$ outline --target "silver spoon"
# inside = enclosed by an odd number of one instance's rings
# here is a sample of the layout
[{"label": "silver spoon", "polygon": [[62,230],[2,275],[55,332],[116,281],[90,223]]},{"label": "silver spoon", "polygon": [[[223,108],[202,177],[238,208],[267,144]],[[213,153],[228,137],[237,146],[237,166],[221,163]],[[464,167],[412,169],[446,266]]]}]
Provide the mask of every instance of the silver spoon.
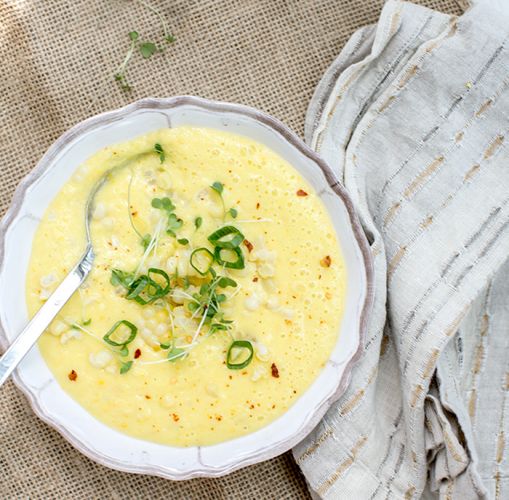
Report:
[{"label": "silver spoon", "polygon": [[94,206],[95,197],[113,172],[124,168],[132,162],[150,153],[145,152],[134,156],[123,163],[107,170],[94,185],[87,199],[85,210],[86,244],[85,251],[79,261],[63,280],[23,330],[12,343],[0,359],[0,387],[4,383],[12,372],[25,356],[64,306],[87,277],[91,270],[95,255],[93,250],[90,227]]}]

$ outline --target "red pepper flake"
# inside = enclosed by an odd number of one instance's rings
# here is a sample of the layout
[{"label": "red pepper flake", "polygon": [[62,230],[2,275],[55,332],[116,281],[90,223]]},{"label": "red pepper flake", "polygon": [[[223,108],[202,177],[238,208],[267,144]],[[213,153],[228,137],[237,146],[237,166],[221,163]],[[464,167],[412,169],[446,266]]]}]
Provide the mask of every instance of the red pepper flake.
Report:
[{"label": "red pepper flake", "polygon": [[130,214],[134,217],[136,217],[138,213],[137,211],[134,211]]},{"label": "red pepper flake", "polygon": [[255,407],[255,405],[254,404],[250,404],[249,408],[250,406],[250,409],[254,409]]},{"label": "red pepper flake", "polygon": [[220,422],[221,420],[222,422],[222,416],[220,415],[218,415],[214,418],[216,418],[216,420]]},{"label": "red pepper flake", "polygon": [[170,416],[172,416],[174,422],[178,422],[180,419],[180,417],[176,414],[174,413]]},{"label": "red pepper flake", "polygon": [[331,266],[331,257],[328,255],[326,256],[320,260],[320,265],[325,268],[327,268]]},{"label": "red pepper flake", "polygon": [[252,280],[253,282],[257,282],[258,281],[258,277],[255,276]]},{"label": "red pepper flake", "polygon": [[243,242],[244,244],[248,250],[248,252],[251,252],[253,249],[254,248],[252,243],[246,239],[245,238]]},{"label": "red pepper flake", "polygon": [[277,378],[279,378],[279,372],[277,367],[275,363],[272,363],[271,367],[271,371],[272,377]]},{"label": "red pepper flake", "polygon": [[292,321],[288,319],[283,320],[285,321],[285,324],[290,325],[288,326],[292,325]]},{"label": "red pepper flake", "polygon": [[73,369],[68,375],[69,380],[72,381],[76,381],[78,376],[76,371]]},{"label": "red pepper flake", "polygon": [[258,201],[256,204],[256,209],[259,209],[260,208],[260,204]]},{"label": "red pepper flake", "polygon": [[134,359],[138,359],[141,355],[141,350],[138,348],[137,348],[134,353]]},{"label": "red pepper flake", "polygon": [[303,197],[308,196],[308,193],[301,189],[299,189],[296,194],[298,195],[296,196]]},{"label": "red pepper flake", "polygon": [[145,395],[145,399],[150,400],[151,398],[151,396],[149,395]]}]

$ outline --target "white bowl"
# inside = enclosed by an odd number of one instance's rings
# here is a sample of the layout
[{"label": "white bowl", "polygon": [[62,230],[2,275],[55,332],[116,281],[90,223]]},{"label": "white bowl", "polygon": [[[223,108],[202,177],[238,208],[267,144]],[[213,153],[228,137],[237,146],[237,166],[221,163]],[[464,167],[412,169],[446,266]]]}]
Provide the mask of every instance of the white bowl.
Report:
[{"label": "white bowl", "polygon": [[359,354],[372,300],[372,266],[369,248],[349,197],[327,165],[282,123],[256,110],[239,105],[213,102],[186,96],[164,99],[144,99],[121,109],[96,116],[84,121],[62,135],[50,148],[35,168],[22,182],[15,193],[11,208],[3,218],[0,228],[0,344],[5,349],[28,322],[25,298],[25,282],[33,238],[41,217],[49,203],[78,166],[99,149],[160,128],[187,125],[216,128],[247,136],[266,145],[284,158],[299,171],[318,193],[330,215],[339,240],[347,271],[346,301],[338,340],[326,366],[311,386],[286,413],[265,427],[251,434],[212,446],[181,448],[162,445],[127,436],[101,423],[88,413],[63,390],[53,377],[37,347],[33,348],[13,375],[14,382],[27,396],[35,413],[43,420],[56,429],[81,452],[101,464],[124,471],[157,475],[172,479],[186,479],[202,476],[220,476],[244,466],[268,459],[286,451],[306,436],[319,421],[329,407],[344,391],[348,383],[352,366]]}]

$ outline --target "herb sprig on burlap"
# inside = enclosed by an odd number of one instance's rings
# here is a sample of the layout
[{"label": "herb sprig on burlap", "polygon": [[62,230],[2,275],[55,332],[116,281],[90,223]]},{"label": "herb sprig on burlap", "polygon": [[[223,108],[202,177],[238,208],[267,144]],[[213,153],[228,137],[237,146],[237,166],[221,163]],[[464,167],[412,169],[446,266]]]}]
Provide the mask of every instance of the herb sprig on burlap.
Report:
[{"label": "herb sprig on burlap", "polygon": [[[114,76],[115,80],[119,83],[122,89],[128,91],[132,88],[127,79],[127,69],[128,65],[137,50],[143,59],[148,59],[158,52],[164,52],[166,47],[150,41],[141,41],[138,32],[133,30],[128,33],[130,44],[124,60],[119,66],[115,72]],[[163,34],[163,39],[166,44],[170,44],[174,42],[175,38],[171,33],[168,25],[164,17],[159,10],[143,0],[137,0],[138,3],[156,15],[160,22]]]}]

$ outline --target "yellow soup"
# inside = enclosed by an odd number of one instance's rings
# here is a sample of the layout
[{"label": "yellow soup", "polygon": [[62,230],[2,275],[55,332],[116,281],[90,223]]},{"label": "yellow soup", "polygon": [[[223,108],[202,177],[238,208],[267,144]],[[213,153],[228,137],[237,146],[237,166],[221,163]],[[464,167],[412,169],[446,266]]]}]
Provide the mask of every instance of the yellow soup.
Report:
[{"label": "yellow soup", "polygon": [[27,282],[27,304],[33,316],[81,255],[85,242],[84,207],[89,191],[105,171],[116,165],[126,165],[111,175],[96,197],[91,228],[95,257],[93,271],[38,343],[43,356],[61,386],[90,413],[106,424],[131,436],[176,446],[208,445],[253,432],[283,414],[308,387],[324,366],[337,339],[347,278],[335,233],[321,200],[294,168],[268,148],[247,138],[211,129],[182,127],[157,131],[102,150],[81,165],[48,207],[34,240]]}]

